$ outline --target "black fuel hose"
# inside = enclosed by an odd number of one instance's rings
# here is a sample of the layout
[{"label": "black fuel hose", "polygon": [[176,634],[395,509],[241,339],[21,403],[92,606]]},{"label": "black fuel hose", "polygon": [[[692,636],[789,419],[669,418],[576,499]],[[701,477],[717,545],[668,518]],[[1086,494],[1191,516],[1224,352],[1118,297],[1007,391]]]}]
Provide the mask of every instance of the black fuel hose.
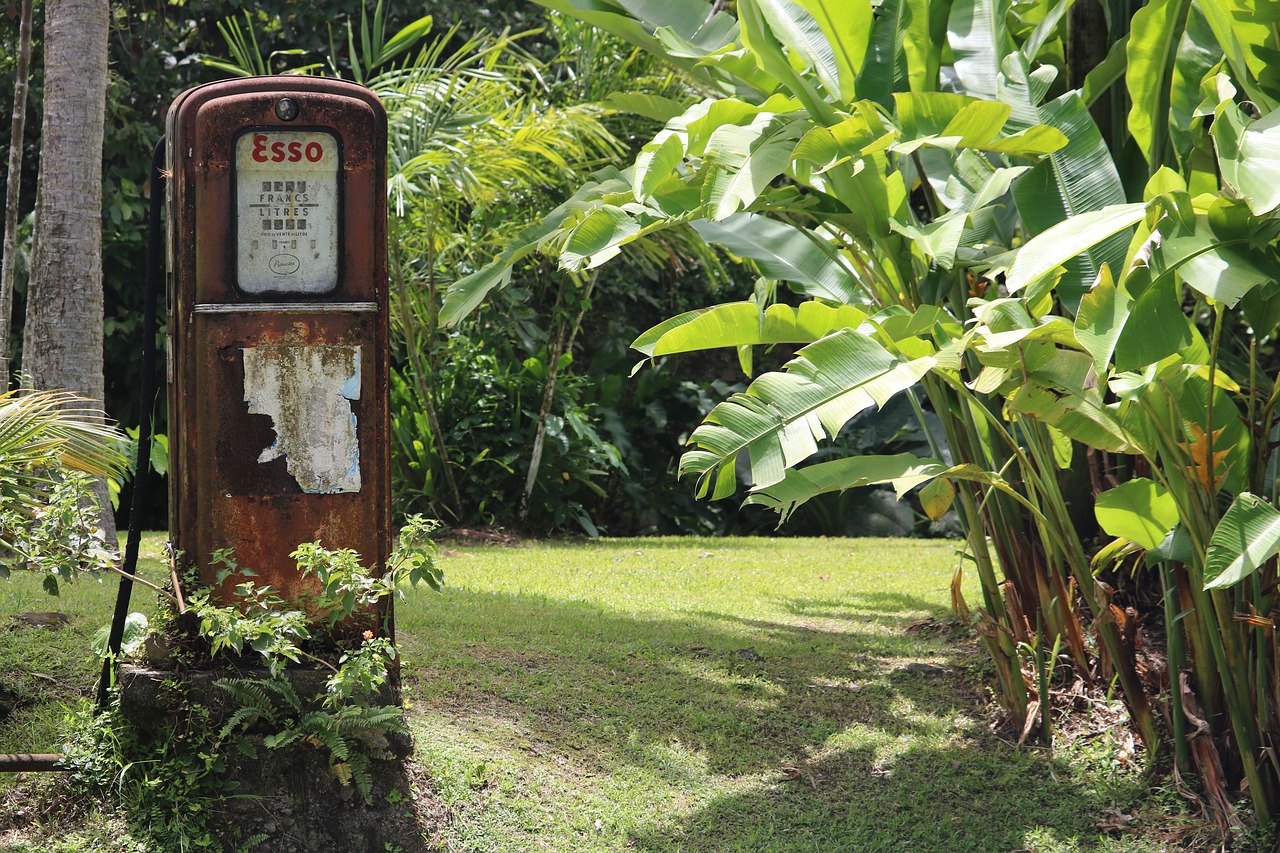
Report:
[{"label": "black fuel hose", "polygon": [[161,270],[164,240],[162,221],[166,177],[164,173],[165,141],[162,136],[153,150],[142,333],[139,417],[139,432],[126,547],[115,607],[108,640],[108,654],[104,660],[97,693],[97,707],[100,712],[107,707],[113,668],[120,652],[131,596],[139,549],[144,501],[148,493],[153,416],[157,393],[155,374],[158,294],[162,279]]}]

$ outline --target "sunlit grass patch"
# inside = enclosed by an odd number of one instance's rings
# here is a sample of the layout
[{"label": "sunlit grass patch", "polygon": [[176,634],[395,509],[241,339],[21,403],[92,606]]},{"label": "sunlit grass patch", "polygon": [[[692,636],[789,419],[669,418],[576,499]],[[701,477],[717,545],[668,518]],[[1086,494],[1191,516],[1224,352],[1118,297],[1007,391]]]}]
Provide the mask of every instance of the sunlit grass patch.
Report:
[{"label": "sunlit grass patch", "polygon": [[[101,664],[90,651],[93,634],[111,622],[118,586],[118,575],[83,576],[73,584],[61,584],[59,596],[49,596],[42,587],[42,577],[35,572],[19,571],[0,583],[0,752],[60,752],[61,728],[66,706],[93,693]],[[160,550],[163,546],[163,534],[149,535],[140,569],[150,580],[161,581]],[[155,592],[135,587],[131,609],[151,615],[155,610]],[[11,780],[0,774],[0,788]]]},{"label": "sunlit grass patch", "polygon": [[[730,539],[529,543],[520,548],[450,548],[443,594],[411,589],[396,607],[406,710],[425,782],[453,816],[434,841],[458,851],[940,851],[1152,851],[1181,848],[1166,839],[1198,831],[1178,799],[1152,792],[1139,764],[1117,759],[1122,742],[1110,736],[1114,717],[1078,726],[1079,738],[1052,757],[1035,747],[1017,749],[991,732],[992,711],[983,681],[989,672],[969,630],[950,621],[948,585],[958,559],[952,542]],[[14,644],[13,668],[38,673],[65,654],[76,662],[65,678],[83,696],[98,674],[87,652],[88,635],[110,618],[115,580],[79,585],[60,601],[43,598],[35,578],[21,578],[0,588],[11,608],[58,607],[73,619],[67,631],[40,635],[55,647],[33,659],[29,644]],[[60,705],[53,701],[47,719],[25,710],[2,748],[55,750]],[[1110,832],[1099,827],[1117,813],[1134,817],[1126,830]],[[154,594],[138,593],[137,608],[152,605]]]},{"label": "sunlit grass patch", "polygon": [[[442,840],[457,850],[937,850],[1017,850],[1032,831],[1075,840],[1078,849],[1104,849],[1095,821],[1119,787],[1104,793],[1074,777],[1070,762],[1000,742],[988,728],[989,707],[976,674],[985,667],[967,630],[948,623],[949,582],[958,561],[953,542],[846,540],[654,540],[570,544],[530,543],[518,548],[458,548],[445,564],[446,590],[441,596],[415,593],[398,610],[418,754],[457,816]],[[1130,835],[1127,850],[1157,850]],[[1143,790],[1136,784],[1122,792],[1131,799]]]}]

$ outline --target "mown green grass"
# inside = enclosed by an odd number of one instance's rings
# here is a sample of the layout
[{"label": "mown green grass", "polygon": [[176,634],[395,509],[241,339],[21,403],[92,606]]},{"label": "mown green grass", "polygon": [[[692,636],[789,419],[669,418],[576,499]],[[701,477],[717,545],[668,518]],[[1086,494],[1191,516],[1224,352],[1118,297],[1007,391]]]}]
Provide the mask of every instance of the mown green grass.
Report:
[{"label": "mown green grass", "polygon": [[[952,543],[893,540],[646,539],[576,543],[527,543],[517,548],[452,546],[444,560],[446,591],[413,590],[395,607],[407,713],[416,741],[415,759],[450,818],[426,829],[433,849],[457,851],[1023,851],[1150,851],[1188,848],[1160,843],[1181,809],[1168,796],[1152,796],[1136,766],[1117,759],[1119,732],[1102,723],[1058,756],[1012,745],[991,732],[986,665],[968,630],[950,623],[948,585],[958,560]],[[43,598],[33,577],[0,584],[4,618],[23,609],[62,609],[74,616],[70,628],[55,634],[0,631],[0,680],[29,678],[63,656],[72,661],[59,677],[75,694],[25,705],[0,726],[0,751],[56,750],[61,702],[91,692],[97,669],[86,653],[89,634],[109,619],[116,583],[83,584],[60,602]],[[119,828],[96,830],[108,814],[17,833],[6,847],[5,809],[0,807],[0,850],[129,850],[140,849]],[[1109,808],[1137,816],[1134,832],[1109,836],[1096,827]],[[136,600],[145,610],[155,598],[143,589]],[[148,578],[162,571],[157,561],[143,566]],[[143,548],[159,557],[159,535]]]},{"label": "mown green grass", "polygon": [[[1105,808],[1130,808],[1144,792],[1137,771],[1101,760],[1081,765],[1010,745],[991,734],[979,672],[983,665],[966,631],[947,628],[948,583],[957,561],[952,543],[856,540],[694,540],[682,539],[527,545],[520,548],[460,548],[445,563],[447,589],[441,596],[418,592],[398,610],[411,720],[421,761],[456,817],[437,839],[453,850],[964,851],[1161,849],[1136,837],[1106,838],[1095,827]],[[940,670],[921,674],[904,669],[910,663],[932,663]]]},{"label": "mown green grass", "polygon": [[[101,664],[91,653],[91,639],[97,631],[111,622],[118,588],[118,575],[86,577],[73,584],[61,584],[59,596],[51,596],[43,590],[40,575],[18,571],[7,581],[0,581],[0,753],[23,752],[43,753],[60,752],[63,739],[62,725],[66,710],[80,698],[93,696]],[[140,551],[139,574],[159,584],[167,574],[161,561],[164,534],[151,534]],[[155,613],[156,593],[135,584],[130,607],[151,617]],[[34,627],[20,615],[28,612],[64,614],[68,622],[57,629]],[[5,774],[0,774],[0,788],[5,787]]]}]

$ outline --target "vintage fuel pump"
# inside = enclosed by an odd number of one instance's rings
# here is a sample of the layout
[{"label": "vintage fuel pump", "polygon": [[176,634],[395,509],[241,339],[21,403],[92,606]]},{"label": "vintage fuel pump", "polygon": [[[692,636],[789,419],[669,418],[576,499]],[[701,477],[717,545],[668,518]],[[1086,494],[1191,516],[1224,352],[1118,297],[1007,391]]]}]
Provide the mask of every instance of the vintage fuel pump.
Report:
[{"label": "vintage fuel pump", "polygon": [[[198,566],[203,584],[214,584],[218,567],[209,560],[216,550],[232,548],[236,562],[257,572],[255,580],[293,598],[301,589],[291,551],[303,541],[356,549],[368,565],[383,565],[391,546],[389,467],[385,168],[386,118],[382,105],[369,90],[342,81],[292,76],[253,78],[215,83],[188,90],[173,103],[167,122],[168,385],[170,428],[170,535],[184,562]],[[220,588],[224,600],[232,598],[234,576]]]}]

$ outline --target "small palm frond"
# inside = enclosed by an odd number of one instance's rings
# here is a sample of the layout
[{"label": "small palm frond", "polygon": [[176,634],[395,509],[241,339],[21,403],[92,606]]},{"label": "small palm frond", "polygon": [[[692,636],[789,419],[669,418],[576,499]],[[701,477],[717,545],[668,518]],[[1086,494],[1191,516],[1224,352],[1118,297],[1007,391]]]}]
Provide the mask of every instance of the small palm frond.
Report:
[{"label": "small palm frond", "polygon": [[38,500],[38,488],[49,481],[47,469],[60,467],[83,472],[100,477],[119,477],[128,465],[122,450],[124,437],[117,429],[104,423],[102,412],[89,406],[88,401],[63,391],[40,392],[27,390],[14,390],[0,395],[0,473],[3,477],[3,498],[23,503]]}]

